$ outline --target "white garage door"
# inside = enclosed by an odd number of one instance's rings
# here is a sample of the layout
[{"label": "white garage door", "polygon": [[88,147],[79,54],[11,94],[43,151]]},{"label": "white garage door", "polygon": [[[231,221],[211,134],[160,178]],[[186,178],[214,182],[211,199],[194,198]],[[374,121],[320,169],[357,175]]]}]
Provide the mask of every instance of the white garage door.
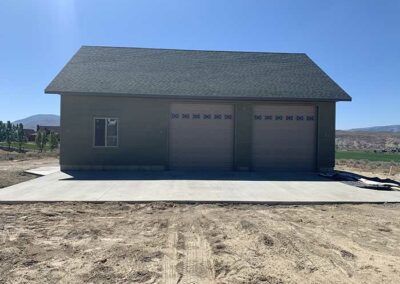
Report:
[{"label": "white garage door", "polygon": [[314,106],[278,105],[260,105],[253,108],[253,133],[252,152],[253,168],[256,170],[265,170],[269,171],[276,170],[287,170],[310,171],[315,170],[316,162],[316,112]]},{"label": "white garage door", "polygon": [[175,170],[201,169],[224,170],[231,170],[233,159],[233,106],[221,104],[194,104],[176,103],[171,105],[170,118],[169,146],[170,164],[170,169]]}]

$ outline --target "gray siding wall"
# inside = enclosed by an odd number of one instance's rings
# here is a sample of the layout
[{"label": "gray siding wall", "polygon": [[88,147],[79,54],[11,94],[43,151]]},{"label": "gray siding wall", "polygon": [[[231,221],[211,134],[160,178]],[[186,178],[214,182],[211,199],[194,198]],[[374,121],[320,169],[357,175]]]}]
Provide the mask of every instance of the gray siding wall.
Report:
[{"label": "gray siding wall", "polygon": [[335,134],[336,104],[331,102],[317,103],[318,108],[317,135],[317,168],[320,170],[330,170],[334,168],[335,164]]},{"label": "gray siding wall", "polygon": [[[155,99],[145,99],[126,97],[118,97],[79,95],[61,95],[61,136],[60,163],[63,170],[72,169],[140,169],[149,170],[168,169],[168,149],[169,107],[171,102],[178,100]],[[234,104],[235,109],[234,170],[251,170],[252,164],[251,157],[253,105],[260,102],[228,101]],[[330,169],[334,167],[335,136],[335,102],[317,102],[308,104],[317,106],[318,113],[317,136],[317,167],[321,169]],[[93,120],[95,116],[104,117],[119,117],[119,148],[93,148],[93,130],[94,124]],[[282,102],[269,102],[274,103],[282,104]],[[218,103],[216,100],[209,103]],[[227,101],[219,101],[226,104]]]},{"label": "gray siding wall", "polygon": [[[150,169],[161,169],[166,165],[167,161],[169,106],[167,101],[159,101],[135,99],[124,97],[99,97],[83,96],[61,95],[61,120],[62,134],[60,160],[63,169],[74,168],[114,168],[120,166],[129,166],[133,169],[137,168]],[[119,117],[119,148],[93,148],[93,120],[95,116],[104,117]]]},{"label": "gray siding wall", "polygon": [[235,106],[235,131],[234,160],[234,169],[241,171],[247,171],[251,169],[252,161],[251,159],[252,155],[252,126],[253,118],[252,103],[237,103]]}]

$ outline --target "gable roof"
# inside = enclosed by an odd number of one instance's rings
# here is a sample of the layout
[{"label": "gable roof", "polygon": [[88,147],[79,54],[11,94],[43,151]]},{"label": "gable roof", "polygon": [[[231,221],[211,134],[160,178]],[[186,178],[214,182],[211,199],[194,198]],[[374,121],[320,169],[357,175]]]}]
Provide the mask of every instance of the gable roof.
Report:
[{"label": "gable roof", "polygon": [[137,96],[215,98],[285,100],[299,100],[348,101],[352,98],[315,64],[306,54],[298,53],[281,53],[214,51],[180,50],[166,49],[138,48],[104,47],[82,46],[44,91],[48,93],[64,94],[73,93],[91,93],[113,95],[128,95]]}]

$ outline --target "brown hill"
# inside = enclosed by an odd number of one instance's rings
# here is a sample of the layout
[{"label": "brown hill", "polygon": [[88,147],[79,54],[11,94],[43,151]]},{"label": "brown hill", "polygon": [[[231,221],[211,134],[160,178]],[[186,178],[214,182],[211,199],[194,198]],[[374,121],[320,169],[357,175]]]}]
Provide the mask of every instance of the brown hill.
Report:
[{"label": "brown hill", "polygon": [[336,130],[336,148],[339,150],[389,150],[394,149],[400,147],[400,133],[380,132],[359,132]]}]

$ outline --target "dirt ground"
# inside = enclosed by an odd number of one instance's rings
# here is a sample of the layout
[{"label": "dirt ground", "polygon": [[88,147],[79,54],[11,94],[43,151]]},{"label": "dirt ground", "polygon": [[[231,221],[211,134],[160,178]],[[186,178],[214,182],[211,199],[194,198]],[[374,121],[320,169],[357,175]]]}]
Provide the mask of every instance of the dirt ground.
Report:
[{"label": "dirt ground", "polygon": [[362,160],[336,160],[335,170],[346,171],[355,173],[369,177],[377,177],[385,179],[386,178],[392,179],[400,182],[400,164],[392,162],[377,162]]},{"label": "dirt ground", "polygon": [[0,205],[0,283],[155,283],[400,283],[400,205],[342,205],[271,207],[260,205],[185,204],[159,203],[138,204],[116,203],[91,204],[85,203],[56,203],[50,204],[36,203],[28,204]]},{"label": "dirt ground", "polygon": [[5,151],[0,149],[0,188],[6,187],[15,184],[29,180],[34,178],[37,176],[30,174],[24,173],[24,170],[30,169],[38,167],[54,165],[58,165],[58,153],[48,153],[50,152],[43,153],[38,153],[34,152],[24,153],[11,152]]}]

